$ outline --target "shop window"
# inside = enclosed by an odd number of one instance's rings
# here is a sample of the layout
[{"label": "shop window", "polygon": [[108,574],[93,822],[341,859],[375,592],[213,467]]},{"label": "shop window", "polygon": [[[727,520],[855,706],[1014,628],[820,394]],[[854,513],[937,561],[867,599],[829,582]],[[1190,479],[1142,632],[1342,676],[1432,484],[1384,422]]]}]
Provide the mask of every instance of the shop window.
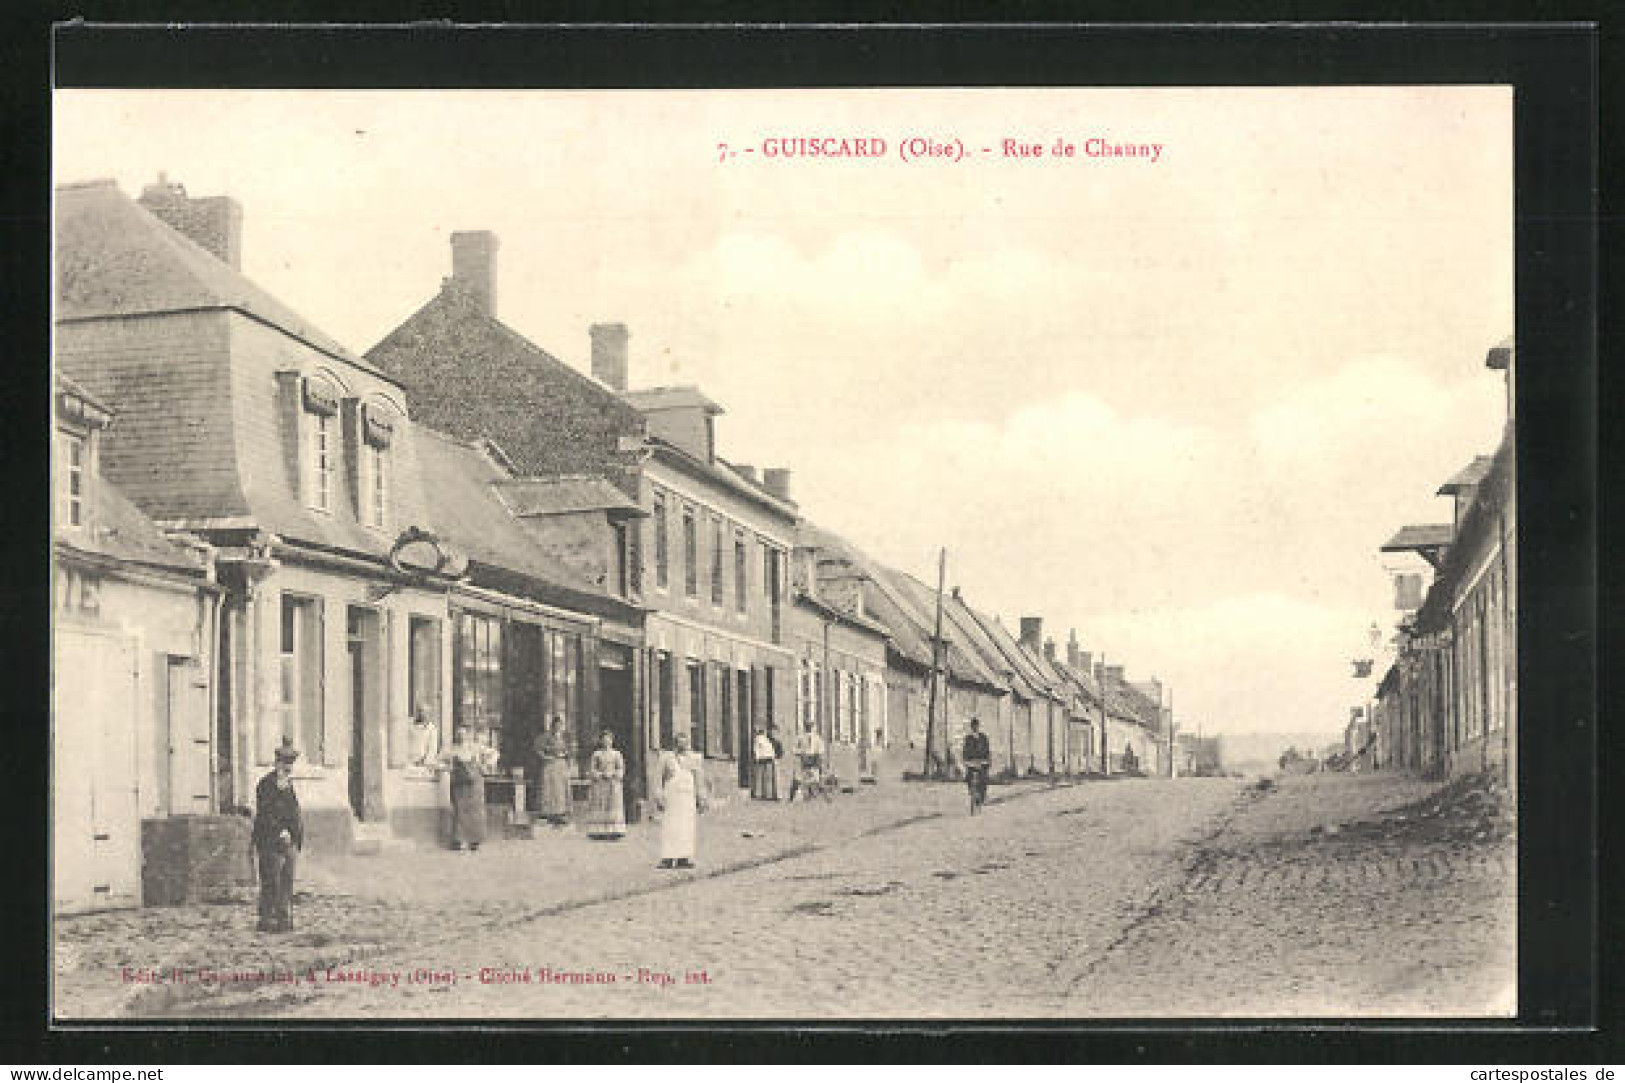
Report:
[{"label": "shop window", "polygon": [[502,670],[503,625],[497,618],[467,613],[458,616],[455,668],[456,679],[456,724],[467,726],[493,747],[500,748],[503,723]]},{"label": "shop window", "polygon": [[[412,616],[409,625],[408,680],[408,716],[415,720],[421,712],[433,728],[441,722],[441,693],[442,683],[441,660],[441,622],[432,618]],[[446,735],[440,735],[443,742]]]},{"label": "shop window", "polygon": [[547,636],[550,661],[548,676],[548,726],[556,719],[563,723],[564,738],[568,747],[578,747],[577,740],[580,729],[580,704],[582,645],[579,635],[551,632]]},{"label": "shop window", "polygon": [[310,762],[320,762],[323,757],[324,715],[323,678],[324,668],[322,607],[319,599],[282,594],[280,617],[280,706],[283,720],[282,733],[294,739]]}]

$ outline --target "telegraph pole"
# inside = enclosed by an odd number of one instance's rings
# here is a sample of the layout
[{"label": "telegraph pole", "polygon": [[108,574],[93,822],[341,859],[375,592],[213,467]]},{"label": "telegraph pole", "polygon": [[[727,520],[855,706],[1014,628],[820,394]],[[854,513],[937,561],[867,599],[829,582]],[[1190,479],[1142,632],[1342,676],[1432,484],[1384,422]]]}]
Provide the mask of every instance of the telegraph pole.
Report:
[{"label": "telegraph pole", "polygon": [[[941,669],[942,637],[942,597],[944,588],[946,551],[945,547],[939,550],[939,573],[936,597],[935,627],[932,642],[932,669],[928,703],[928,716],[923,777],[932,778],[932,759]],[[943,739],[946,744],[947,737],[944,733]]]},{"label": "telegraph pole", "polygon": [[1106,655],[1102,652],[1100,662],[1100,678],[1098,682],[1100,693],[1101,725],[1101,742],[1100,746],[1101,766],[1101,772],[1103,776],[1110,776],[1110,770],[1108,736]]}]

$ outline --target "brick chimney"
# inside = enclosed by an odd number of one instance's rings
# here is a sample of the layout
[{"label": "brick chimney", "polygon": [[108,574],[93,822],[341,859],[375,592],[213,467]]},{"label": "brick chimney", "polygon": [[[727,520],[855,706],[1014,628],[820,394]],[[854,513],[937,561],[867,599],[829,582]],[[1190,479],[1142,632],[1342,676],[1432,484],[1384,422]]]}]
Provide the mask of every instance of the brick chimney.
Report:
[{"label": "brick chimney", "polygon": [[750,464],[735,463],[733,466],[734,471],[742,477],[755,484],[760,484],[760,479],[756,467]]},{"label": "brick chimney", "polygon": [[763,485],[773,495],[785,501],[791,501],[790,485],[791,481],[791,472],[788,468],[776,467],[763,470]]},{"label": "brick chimney", "polygon": [[1107,676],[1117,682],[1125,683],[1124,672],[1124,666],[1120,665],[1108,665],[1104,667]]},{"label": "brick chimney", "polygon": [[490,231],[459,231],[451,233],[452,261],[451,284],[466,293],[488,315],[495,315],[497,306],[497,255],[499,244],[496,234]]},{"label": "brick chimney", "polygon": [[166,173],[160,172],[156,182],[144,187],[139,202],[163,222],[215,256],[234,270],[241,270],[242,207],[235,199],[225,196],[189,198],[183,184],[169,181]]},{"label": "brick chimney", "polygon": [[1093,652],[1083,651],[1079,650],[1078,661],[1074,664],[1087,675],[1094,677],[1098,676],[1094,663],[1093,656]]},{"label": "brick chimney", "polygon": [[1081,652],[1075,629],[1070,629],[1067,647],[1067,665],[1073,669],[1083,668],[1084,664],[1081,660]]},{"label": "brick chimney", "polygon": [[1020,618],[1019,626],[1020,632],[1019,640],[1022,646],[1037,654],[1042,648],[1042,631],[1043,621],[1041,617],[1028,616]]},{"label": "brick chimney", "polygon": [[603,384],[618,392],[626,392],[628,385],[628,348],[629,332],[625,324],[617,323],[596,323],[590,326],[592,375]]},{"label": "brick chimney", "polygon": [[1051,638],[1045,640],[1043,648],[1044,656],[1051,662],[1055,662],[1057,655],[1055,641]]}]

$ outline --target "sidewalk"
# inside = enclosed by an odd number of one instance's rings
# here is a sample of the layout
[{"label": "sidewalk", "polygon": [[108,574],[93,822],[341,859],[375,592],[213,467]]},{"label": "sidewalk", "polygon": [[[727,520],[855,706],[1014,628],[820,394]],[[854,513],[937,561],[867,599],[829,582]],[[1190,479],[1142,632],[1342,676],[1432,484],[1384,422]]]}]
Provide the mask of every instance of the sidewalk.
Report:
[{"label": "sidewalk", "polygon": [[[592,841],[580,833],[539,828],[533,840],[491,840],[476,853],[406,847],[342,860],[308,861],[300,868],[292,935],[255,932],[254,891],[246,888],[227,903],[120,911],[55,919],[54,1008],[59,1019],[140,1015],[218,990],[232,973],[305,970],[361,958],[402,944],[420,948],[470,932],[767,863],[917,820],[966,814],[963,785],[894,782],[839,795],[834,802],[772,803],[730,800],[700,818],[697,870],[657,869],[658,823],[635,824],[619,842]],[[1046,779],[995,786],[989,800],[1001,801],[1052,788]],[[188,978],[184,984],[144,981],[121,968],[181,969]]]}]

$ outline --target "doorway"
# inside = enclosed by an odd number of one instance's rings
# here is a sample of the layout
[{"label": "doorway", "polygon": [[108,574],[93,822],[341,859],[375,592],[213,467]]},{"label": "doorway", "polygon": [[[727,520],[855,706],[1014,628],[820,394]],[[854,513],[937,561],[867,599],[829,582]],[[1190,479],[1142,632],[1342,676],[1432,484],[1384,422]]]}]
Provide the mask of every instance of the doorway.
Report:
[{"label": "doorway", "polygon": [[347,611],[347,647],[350,681],[349,709],[351,741],[348,762],[349,802],[355,817],[361,821],[378,821],[384,819],[383,778],[384,757],[382,743],[383,728],[380,695],[382,691],[380,617],[376,611],[351,605]]},{"label": "doorway", "polygon": [[[642,749],[635,731],[634,687],[631,651],[608,644],[601,644],[599,650],[599,730],[607,729],[614,735],[615,747],[622,752],[625,769],[623,795],[624,810],[629,820],[634,819],[635,799],[642,795],[643,765]],[[593,747],[597,748],[599,734],[593,733]]]}]

